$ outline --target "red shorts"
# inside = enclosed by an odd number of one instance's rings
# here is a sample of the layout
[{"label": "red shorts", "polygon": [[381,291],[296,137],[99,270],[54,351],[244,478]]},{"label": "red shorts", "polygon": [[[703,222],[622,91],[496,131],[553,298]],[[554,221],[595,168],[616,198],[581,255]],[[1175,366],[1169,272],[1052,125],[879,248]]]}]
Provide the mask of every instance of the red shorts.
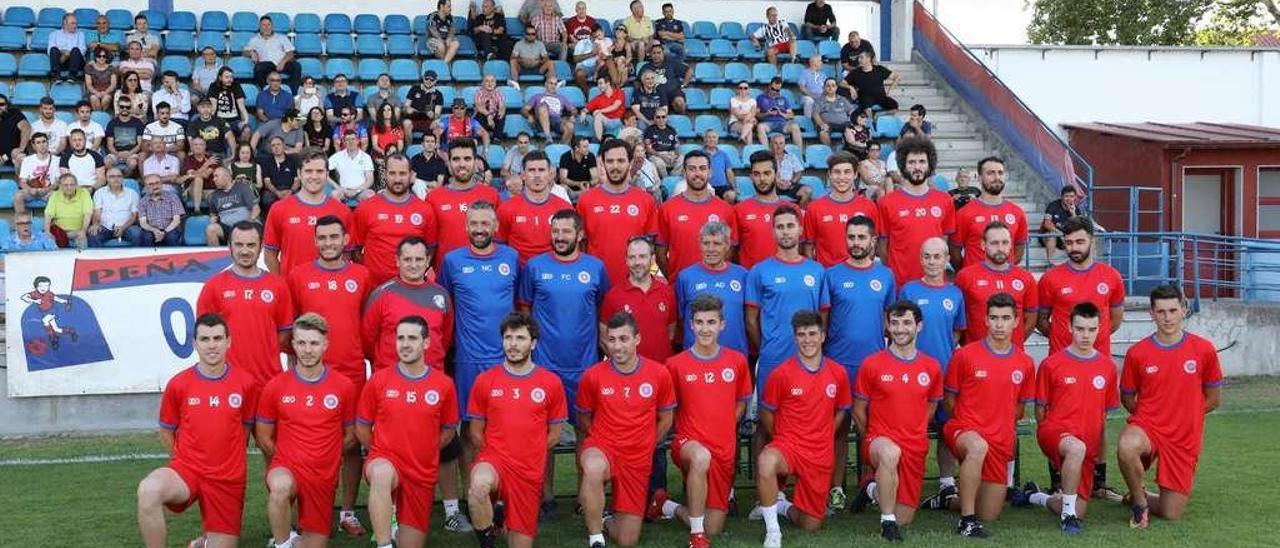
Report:
[{"label": "red shorts", "polygon": [[1143,429],[1151,443],[1151,453],[1144,458],[1144,464],[1148,469],[1154,463],[1158,462],[1156,474],[1156,482],[1159,487],[1185,495],[1190,496],[1194,482],[1194,477],[1198,462],[1199,451],[1191,452],[1180,449],[1173,443],[1153,434],[1151,430],[1136,424]]},{"label": "red shorts", "polygon": [[777,53],[787,54],[791,53],[792,49],[792,42],[783,42],[770,47],[772,49]]},{"label": "red shorts", "polygon": [[1059,446],[1064,436],[1071,436],[1081,440],[1086,444],[1086,454],[1082,464],[1080,482],[1077,492],[1080,500],[1088,501],[1093,490],[1093,468],[1097,458],[1096,449],[1100,445],[1096,442],[1062,429],[1050,429],[1041,427],[1037,431],[1037,442],[1053,468],[1061,471],[1062,458],[1059,452]]},{"label": "red shorts", "polygon": [[425,481],[418,481],[407,477],[399,472],[400,468],[396,464],[395,460],[385,455],[370,454],[366,459],[365,468],[365,476],[367,481],[369,466],[378,459],[387,460],[397,471],[397,486],[392,492],[392,500],[396,510],[396,518],[399,524],[407,525],[425,533],[429,531],[430,517],[435,495],[435,480]]},{"label": "red shorts", "polygon": [[[901,453],[897,469],[898,477],[898,484],[896,494],[897,504],[908,506],[913,508],[918,507],[923,488],[925,469],[928,452],[928,445],[926,444],[923,451],[913,450],[900,444],[888,436],[882,436],[893,442],[899,447]],[[868,473],[874,478],[875,469],[873,461],[870,456],[870,447],[875,439],[881,436],[870,436],[860,444],[864,463],[868,463]]]},{"label": "red shorts", "polygon": [[603,453],[609,465],[613,499],[613,509],[615,513],[622,513],[643,517],[647,504],[647,494],[649,478],[652,467],[652,452],[646,455],[630,458],[616,450],[588,437],[582,445],[583,452],[593,447]]},{"label": "red shorts", "polygon": [[[988,450],[981,470],[981,482],[1007,484],[1008,478],[1008,464],[1012,457],[1012,449],[1011,444],[1000,443],[984,438],[988,444]],[[964,432],[971,431],[978,432],[971,426],[959,424],[955,419],[946,423],[943,428],[944,441],[952,454],[958,456],[957,439]]]},{"label": "red shorts", "polygon": [[494,468],[498,476],[498,498],[505,502],[505,527],[509,530],[532,537],[536,536],[539,510],[542,497],[543,481],[530,481],[522,477],[511,467],[506,465],[499,459],[492,455],[486,455],[483,451],[476,458],[475,464],[486,463]]},{"label": "red shorts", "polygon": [[246,485],[244,481],[232,482],[211,480],[171,463],[171,468],[175,471],[187,486],[189,493],[188,500],[180,504],[170,504],[165,506],[174,513],[182,513],[193,504],[199,503],[204,532],[240,536],[242,523],[244,500]]},{"label": "red shorts", "polygon": [[801,452],[785,441],[775,439],[765,447],[772,448],[780,452],[787,464],[787,468],[791,476],[795,478],[795,486],[792,498],[793,506],[820,521],[824,519],[833,466],[833,451],[827,451],[823,457],[815,459]]},{"label": "red shorts", "polygon": [[278,463],[272,461],[264,475],[264,483],[269,476],[271,471],[278,468],[286,470],[293,477],[295,488],[295,500],[297,507],[297,524],[302,531],[328,536],[331,532],[332,512],[337,486],[337,477],[331,480],[321,479],[301,474],[286,464]]},{"label": "red shorts", "polygon": [[[733,486],[736,469],[736,459],[734,454],[717,454],[713,452],[710,465],[707,472],[707,490],[705,508],[728,512],[728,505],[729,493]],[[688,477],[688,470],[680,456],[684,445],[694,440],[678,434],[673,440],[670,447],[672,461],[676,463],[684,476]]]}]

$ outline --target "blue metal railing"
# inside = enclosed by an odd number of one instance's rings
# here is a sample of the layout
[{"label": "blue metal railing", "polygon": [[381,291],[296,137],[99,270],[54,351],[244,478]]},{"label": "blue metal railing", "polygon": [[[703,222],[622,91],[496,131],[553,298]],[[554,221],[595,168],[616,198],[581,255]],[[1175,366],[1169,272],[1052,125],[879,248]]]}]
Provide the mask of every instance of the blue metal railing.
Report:
[{"label": "blue metal railing", "polygon": [[1280,302],[1280,241],[1205,234],[1165,232],[1107,232],[1098,234],[1098,256],[1105,262],[1118,269],[1124,278],[1127,294],[1144,294],[1157,285],[1169,283],[1180,287],[1191,303],[1193,311],[1198,311],[1202,300],[1231,299]]},{"label": "blue metal railing", "polygon": [[[1139,231],[1143,229],[1143,221],[1155,220],[1155,231],[1162,232],[1166,230],[1164,205],[1164,189],[1160,187],[1140,186],[1098,186],[1093,189],[1092,195],[1113,194],[1124,194],[1124,207],[1106,208],[1095,205],[1096,209],[1086,209],[1086,214],[1091,216],[1097,223],[1123,216],[1126,220],[1123,226],[1103,225],[1109,231]],[[1154,195],[1154,209],[1143,209],[1142,204],[1145,197],[1149,202]]]}]

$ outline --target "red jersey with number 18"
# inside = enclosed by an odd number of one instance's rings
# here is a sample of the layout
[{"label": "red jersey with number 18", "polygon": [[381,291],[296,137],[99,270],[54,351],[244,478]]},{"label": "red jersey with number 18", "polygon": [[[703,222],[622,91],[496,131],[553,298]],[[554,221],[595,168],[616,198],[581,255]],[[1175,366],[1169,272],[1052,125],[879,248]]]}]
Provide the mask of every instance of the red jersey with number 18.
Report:
[{"label": "red jersey with number 18", "polygon": [[170,379],[163,392],[159,414],[160,427],[174,432],[175,443],[171,460],[172,467],[186,471],[198,477],[225,482],[244,482],[246,478],[246,455],[247,427],[252,426],[258,397],[253,378],[244,368],[228,364],[222,375],[216,378],[206,377],[195,365],[183,370]]},{"label": "red jersey with number 18", "polygon": [[604,263],[606,272],[610,280],[624,280],[628,272],[626,264],[626,248],[628,240],[635,236],[656,234],[658,230],[658,209],[653,197],[643,190],[630,185],[622,192],[611,192],[602,185],[588,190],[581,195],[577,208],[584,221],[587,245],[587,253],[598,258]]},{"label": "red jersey with number 18", "polygon": [[366,461],[381,458],[389,459],[401,477],[410,481],[434,484],[438,475],[441,430],[456,428],[459,421],[458,405],[452,381],[441,371],[427,367],[422,375],[416,378],[408,377],[398,364],[375,372],[366,385],[359,399],[357,423],[373,426],[373,434]]},{"label": "red jersey with number 18", "polygon": [[825,267],[830,267],[849,258],[848,247],[846,237],[848,220],[861,214],[874,222],[877,233],[883,230],[879,211],[875,203],[863,196],[857,196],[847,201],[839,201],[829,195],[812,201],[807,208],[804,220],[804,232],[812,243],[815,251],[815,259]]},{"label": "red jersey with number 18", "polygon": [[422,238],[430,245],[435,245],[437,233],[436,215],[430,204],[417,198],[411,194],[407,194],[402,201],[395,201],[384,192],[360,203],[356,208],[350,230],[352,248],[362,248],[361,262],[370,271],[371,283],[375,286],[396,277],[398,273],[395,259],[399,243],[407,236],[417,236]]},{"label": "red jersey with number 18", "polygon": [[496,239],[507,244],[517,251],[521,266],[533,257],[552,250],[550,227],[550,221],[553,215],[560,210],[574,208],[570,202],[554,195],[549,195],[541,203],[535,202],[522,193],[509,199],[498,206],[498,231]]},{"label": "red jersey with number 18", "polygon": [[567,422],[567,402],[563,386],[558,376],[543,368],[536,367],[526,375],[518,376],[510,372],[502,365],[497,365],[477,376],[468,401],[467,420],[484,422],[485,443],[479,454],[479,458],[493,457],[526,482],[543,482],[547,453],[545,444],[534,441],[546,439],[546,433],[550,425]]},{"label": "red jersey with number 18", "polygon": [[737,422],[734,410],[737,404],[749,400],[753,389],[746,359],[741,353],[721,346],[719,353],[706,359],[688,350],[669,358],[666,363],[671,376],[679,407],[675,415],[675,430],[678,435],[697,441],[709,449],[714,457],[733,456],[736,449]]},{"label": "red jersey with number 18", "polygon": [[291,272],[288,278],[296,315],[313,312],[323,316],[328,324],[328,347],[324,356],[325,363],[332,366],[336,371],[356,383],[357,389],[362,386],[366,378],[365,361],[361,338],[361,310],[371,289],[368,270],[360,264],[346,262],[339,268],[331,270],[314,261],[299,266]]},{"label": "red jersey with number 18", "polygon": [[326,482],[337,482],[346,427],[355,425],[356,399],[355,385],[344,376],[326,368],[316,380],[304,380],[295,370],[283,373],[268,382],[259,398],[256,421],[275,425],[275,437],[276,449],[270,465],[286,465],[294,474]]},{"label": "red jersey with number 18", "polygon": [[1137,408],[1127,421],[1141,427],[1155,440],[1159,441],[1161,449],[1174,448],[1194,456],[1201,452],[1204,421],[1204,389],[1218,387],[1224,382],[1217,351],[1208,339],[1186,332],[1181,341],[1171,346],[1162,345],[1153,335],[1135,344],[1126,354],[1120,385],[1121,393],[1137,396]]},{"label": "red jersey with number 18", "polygon": [[1018,408],[1033,401],[1035,393],[1035,366],[1033,360],[1015,345],[1004,353],[995,352],[985,339],[964,346],[954,354],[945,377],[944,390],[956,395],[953,417],[948,421],[948,428],[955,432],[976,431],[991,445],[1001,448],[1012,448],[1015,439],[1016,413]]},{"label": "red jersey with number 18", "polygon": [[331,215],[339,217],[348,232],[351,228],[351,210],[343,203],[326,195],[320,203],[312,204],[303,201],[298,195],[294,194],[274,204],[267,215],[262,248],[279,252],[279,275],[287,277],[294,267],[317,259],[318,255],[315,243],[315,224],[320,217]]},{"label": "red jersey with number 18", "polygon": [[289,289],[283,278],[265,271],[252,278],[240,275],[232,270],[227,270],[210,277],[201,290],[197,303],[197,314],[216,313],[222,316],[226,322],[232,343],[227,353],[227,361],[249,373],[260,387],[283,370],[281,363],[279,333],[291,329],[294,311]]},{"label": "red jersey with number 18", "polygon": [[591,413],[592,417],[588,437],[590,441],[615,451],[630,463],[644,463],[650,460],[656,444],[656,425],[658,412],[674,409],[677,405],[670,375],[665,367],[658,362],[638,357],[639,362],[630,373],[619,372],[610,361],[598,362],[585,372],[579,382],[575,406],[580,413]]},{"label": "red jersey with number 18", "polygon": [[929,445],[927,431],[932,415],[928,413],[929,405],[942,400],[943,386],[941,368],[937,361],[922,352],[917,352],[916,357],[910,361],[904,360],[888,350],[883,350],[866,358],[859,369],[854,390],[854,397],[869,402],[867,437],[884,436],[903,448],[927,453]]},{"label": "red jersey with number 18", "polygon": [[890,192],[881,198],[879,204],[881,218],[885,226],[877,232],[888,239],[888,265],[895,274],[897,283],[900,288],[908,281],[924,277],[920,259],[920,250],[923,243],[931,237],[941,237],[945,239],[955,231],[955,213],[952,199],[948,194],[931,188],[919,196],[910,194],[901,188]]}]

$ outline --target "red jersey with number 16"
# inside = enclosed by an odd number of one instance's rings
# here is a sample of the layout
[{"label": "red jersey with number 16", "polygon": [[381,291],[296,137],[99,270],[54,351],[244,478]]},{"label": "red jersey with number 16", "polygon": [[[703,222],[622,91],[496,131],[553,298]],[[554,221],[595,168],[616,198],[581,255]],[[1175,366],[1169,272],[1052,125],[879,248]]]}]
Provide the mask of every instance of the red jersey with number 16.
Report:
[{"label": "red jersey with number 16", "polygon": [[928,453],[928,424],[932,417],[928,412],[930,404],[942,400],[943,384],[941,368],[937,361],[922,352],[917,352],[916,357],[908,362],[887,350],[883,350],[866,358],[859,369],[854,390],[854,397],[868,402],[868,437],[885,436],[904,448]]},{"label": "red jersey with number 16", "polygon": [[1004,448],[1013,447],[1015,433],[1017,408],[1033,401],[1035,393],[1035,368],[1033,360],[1014,345],[1005,354],[994,351],[985,339],[964,346],[953,355],[945,379],[944,390],[956,396],[953,415],[947,426],[957,432],[971,430],[977,432],[990,444]]},{"label": "red jersey with number 16", "polygon": [[453,250],[470,244],[466,221],[466,212],[472,203],[483,201],[490,202],[496,209],[500,201],[500,197],[496,189],[486,183],[478,182],[465,190],[459,190],[446,185],[427,192],[426,201],[434,211],[437,224],[437,248],[434,256],[433,265],[438,272],[443,261],[443,257]]},{"label": "red jersey with number 16", "polygon": [[1121,392],[1127,395],[1136,395],[1136,409],[1127,422],[1141,427],[1152,437],[1159,440],[1161,448],[1177,448],[1191,455],[1198,455],[1201,449],[1204,423],[1204,389],[1218,387],[1224,382],[1217,351],[1208,339],[1186,332],[1181,341],[1171,346],[1162,345],[1153,335],[1134,345],[1126,354],[1120,385]]},{"label": "red jersey with number 16", "polygon": [[197,316],[206,313],[218,313],[226,321],[231,341],[227,354],[227,361],[249,373],[260,387],[283,370],[280,359],[279,333],[291,330],[294,311],[288,286],[282,277],[264,271],[252,278],[239,275],[230,269],[212,276],[201,289],[196,308]]},{"label": "red jersey with number 16", "polygon": [[366,380],[365,361],[361,338],[361,310],[372,287],[367,268],[355,263],[344,262],[342,266],[331,270],[314,261],[299,266],[291,272],[288,279],[296,315],[313,312],[323,316],[328,324],[328,347],[324,356],[324,362],[360,386]]},{"label": "red jersey with number 16", "polygon": [[329,482],[337,482],[346,427],[354,425],[356,410],[356,386],[344,376],[326,368],[316,380],[305,380],[294,370],[283,373],[268,382],[260,397],[257,410],[257,422],[275,425],[275,453],[271,461],[271,465],[285,465],[295,474],[308,478]]},{"label": "red jersey with number 16", "polygon": [[362,202],[356,207],[351,228],[351,246],[362,249],[361,263],[370,271],[372,285],[376,286],[397,276],[396,255],[399,244],[406,236],[417,236],[422,238],[430,245],[435,246],[437,234],[436,215],[430,204],[417,198],[411,194],[406,195],[402,201],[395,201],[383,192]]},{"label": "red jersey with number 16", "polygon": [[874,221],[877,232],[883,230],[879,211],[875,203],[863,196],[857,196],[847,201],[839,201],[829,195],[812,201],[807,208],[804,220],[804,232],[813,245],[815,252],[815,259],[825,267],[830,267],[849,258],[848,246],[846,237],[848,220],[860,214]]},{"label": "red jersey with number 16", "polygon": [[687,350],[668,359],[666,364],[671,376],[679,407],[675,414],[675,431],[680,435],[699,442],[707,447],[715,457],[734,455],[736,449],[737,419],[734,412],[738,403],[750,400],[753,389],[746,359],[741,353],[721,346],[717,355],[707,358],[696,355],[692,350]]},{"label": "red jersey with number 16", "polygon": [[628,240],[635,236],[643,235],[652,236],[658,232],[658,210],[653,198],[646,192],[634,186],[629,186],[622,192],[611,192],[603,185],[589,189],[581,195],[577,207],[583,219],[587,241],[587,253],[598,258],[604,263],[609,280],[624,280],[628,272],[626,264],[626,248]]},{"label": "red jersey with number 16", "polygon": [[496,239],[507,244],[517,251],[520,264],[526,263],[530,258],[552,250],[550,224],[551,217],[560,210],[573,208],[572,204],[560,197],[549,195],[542,203],[535,202],[522,193],[509,199],[498,206],[498,231]]},{"label": "red jersey with number 16", "polygon": [[303,201],[296,193],[276,203],[271,208],[266,218],[263,248],[279,252],[279,275],[286,276],[297,266],[314,260],[319,256],[315,243],[315,224],[320,217],[331,215],[339,217],[347,231],[351,231],[351,210],[343,203],[326,195],[319,204],[311,204]]},{"label": "red jersey with number 16", "polygon": [[178,373],[166,384],[161,401],[159,416],[160,427],[174,432],[175,443],[171,460],[172,466],[194,474],[198,477],[227,482],[244,482],[246,477],[246,455],[247,427],[252,426],[258,397],[256,386],[250,374],[243,368],[228,364],[222,375],[216,378],[206,377],[195,365]]},{"label": "red jersey with number 16", "polygon": [[357,423],[372,426],[373,434],[366,461],[384,457],[393,464],[401,477],[410,481],[434,484],[438,475],[441,430],[456,428],[459,421],[458,405],[452,380],[441,371],[428,367],[419,378],[408,377],[397,363],[374,373],[360,395],[357,416]]},{"label": "red jersey with number 16", "polygon": [[526,482],[541,484],[544,478],[547,453],[545,444],[534,440],[546,440],[548,428],[554,424],[567,422],[567,403],[564,389],[559,377],[547,370],[536,366],[527,375],[517,376],[501,365],[497,365],[477,376],[468,401],[467,420],[484,422],[485,443],[479,457],[494,457]]}]

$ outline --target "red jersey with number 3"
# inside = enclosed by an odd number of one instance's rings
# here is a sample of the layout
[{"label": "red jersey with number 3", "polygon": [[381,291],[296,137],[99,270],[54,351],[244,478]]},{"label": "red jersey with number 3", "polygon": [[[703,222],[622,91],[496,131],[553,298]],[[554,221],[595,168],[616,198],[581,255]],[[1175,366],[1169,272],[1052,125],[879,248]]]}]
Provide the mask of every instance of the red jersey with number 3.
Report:
[{"label": "red jersey with number 3", "polygon": [[862,215],[872,220],[875,224],[877,232],[882,230],[881,218],[876,204],[866,197],[857,196],[847,201],[840,201],[829,195],[812,201],[807,208],[804,220],[804,233],[814,247],[816,260],[825,267],[830,267],[849,258],[847,239],[847,221],[855,216]]},{"label": "red jersey with number 3", "polygon": [[385,458],[392,462],[400,476],[411,481],[434,483],[438,475],[441,430],[456,428],[459,421],[458,405],[452,380],[441,371],[428,367],[420,377],[411,378],[397,365],[376,371],[365,386],[358,402],[357,423],[372,426],[373,434],[365,462],[378,458]]},{"label": "red jersey with number 3", "polygon": [[1035,405],[1045,407],[1044,418],[1038,426],[1052,432],[1068,432],[1080,437],[1092,454],[1096,452],[1104,433],[1106,413],[1120,407],[1116,365],[1108,356],[1096,351],[1092,357],[1080,357],[1069,348],[1056,354],[1050,355],[1041,363],[1036,380]]},{"label": "red jersey with number 3", "polygon": [[1023,347],[1027,334],[1023,328],[1026,313],[1038,311],[1039,305],[1039,294],[1036,280],[1032,274],[1023,268],[1007,264],[1004,269],[997,269],[986,261],[978,264],[962,268],[956,276],[954,283],[963,293],[967,317],[965,336],[965,342],[976,342],[985,338],[987,333],[986,316],[986,302],[992,296],[998,293],[1006,293],[1013,297],[1017,305],[1013,341],[1019,348]]},{"label": "red jersey with number 3", "polygon": [[1035,368],[1033,360],[1014,345],[1005,354],[994,351],[985,339],[964,346],[953,355],[945,377],[944,390],[955,395],[955,405],[950,422],[957,432],[969,430],[977,432],[989,443],[1011,448],[1016,434],[1016,412],[1022,406],[1033,401],[1035,394]]},{"label": "red jersey with number 3", "polygon": [[786,202],[780,200],[766,201],[756,196],[740,201],[734,206],[734,210],[737,224],[739,246],[738,255],[738,263],[749,270],[756,264],[776,254],[777,249],[773,231],[772,217],[775,210]]},{"label": "red jersey with number 3", "polygon": [[726,224],[730,229],[730,245],[737,243],[737,221],[732,206],[712,194],[700,201],[694,201],[682,193],[669,199],[661,205],[659,213],[657,244],[668,248],[666,278],[673,281],[677,274],[687,267],[701,262],[700,231],[707,222],[714,221]]},{"label": "red jersey with number 3", "polygon": [[573,209],[572,203],[551,194],[541,203],[532,200],[522,193],[502,203],[497,209],[498,227],[497,240],[505,243],[517,251],[521,266],[533,257],[552,250],[550,223],[551,217],[557,212],[564,209]]},{"label": "red jersey with number 3", "polygon": [[197,316],[206,313],[218,313],[226,321],[231,341],[226,360],[231,364],[242,368],[252,376],[259,387],[281,372],[279,333],[291,330],[294,312],[289,289],[283,278],[265,271],[252,278],[242,276],[229,269],[215,275],[205,282],[197,302]]},{"label": "red jersey with number 3", "polygon": [[943,384],[941,368],[937,361],[922,352],[918,352],[913,360],[904,360],[888,350],[883,350],[866,358],[859,369],[854,389],[854,397],[868,402],[868,437],[885,436],[898,445],[919,452],[928,452],[928,424],[933,415],[929,413],[929,406],[942,400]]},{"label": "red jersey with number 3", "polygon": [[568,408],[564,389],[559,377],[547,370],[536,366],[527,374],[520,376],[513,374],[500,364],[482,373],[475,380],[468,402],[467,420],[484,422],[484,442],[480,457],[493,456],[525,481],[541,483],[544,479],[547,453],[545,443],[549,426],[566,422]]},{"label": "red jersey with number 3", "polygon": [[286,276],[298,265],[310,262],[318,258],[318,253],[315,242],[315,224],[320,217],[331,215],[339,217],[348,232],[351,228],[351,210],[344,203],[326,196],[319,204],[312,204],[302,201],[298,195],[294,194],[274,204],[266,217],[263,248],[279,252],[279,275]]},{"label": "red jersey with number 3", "polygon": [[729,348],[721,347],[716,355],[705,358],[687,350],[668,359],[666,365],[670,373],[679,407],[675,414],[675,431],[680,435],[697,441],[709,449],[714,456],[735,455],[737,435],[737,417],[733,411],[739,403],[745,402],[751,398],[753,388],[745,356]]},{"label": "red jersey with number 3", "polygon": [[769,373],[760,401],[760,406],[774,413],[774,439],[798,450],[809,457],[800,459],[830,466],[833,457],[835,424],[833,420],[836,411],[848,411],[852,406],[851,389],[845,368],[825,357],[817,370],[808,370],[793,356]]},{"label": "red jersey with number 3", "polygon": [[346,377],[326,368],[316,380],[305,380],[294,370],[280,374],[270,381],[262,391],[257,408],[257,422],[275,425],[275,452],[270,465],[285,465],[296,475],[327,482],[336,482],[341,461],[346,427],[354,426],[357,395],[355,385]]},{"label": "red jersey with number 3", "polygon": [[643,190],[634,186],[629,186],[622,192],[611,192],[602,185],[588,190],[581,195],[577,207],[584,221],[587,245],[587,253],[600,259],[605,265],[606,272],[610,280],[623,280],[627,277],[626,254],[627,242],[633,237],[643,235],[652,236],[658,232],[658,209],[653,197]]},{"label": "red jersey with number 3", "polygon": [[924,277],[919,254],[923,243],[933,237],[946,238],[955,231],[955,213],[952,199],[948,194],[934,189],[929,189],[922,195],[916,196],[899,189],[888,193],[879,200],[880,214],[884,227],[877,232],[888,239],[887,264],[895,274],[899,288],[908,281]]},{"label": "red jersey with number 3", "polygon": [[362,385],[365,379],[365,360],[361,337],[361,310],[372,287],[367,269],[359,264],[347,262],[335,269],[327,269],[316,261],[297,266],[291,273],[288,279],[296,315],[313,312],[324,317],[328,325],[328,347],[324,356],[324,362],[334,367],[337,372]]},{"label": "red jersey with number 3", "polygon": [[1050,353],[1056,353],[1069,346],[1071,340],[1069,315],[1076,304],[1089,301],[1100,309],[1099,326],[1095,349],[1110,356],[1111,309],[1123,305],[1125,297],[1124,282],[1119,272],[1109,265],[1097,262],[1082,270],[1075,267],[1069,261],[1052,268],[1040,277],[1039,286],[1041,312],[1051,314],[1049,343]]},{"label": "red jersey with number 3", "polygon": [[245,369],[228,364],[221,377],[206,377],[195,365],[178,373],[166,384],[161,401],[159,416],[160,427],[173,432],[175,439],[171,462],[173,466],[193,473],[198,477],[227,482],[244,482],[246,477],[246,456],[247,428],[253,425],[256,403],[258,399],[256,386],[251,375]]},{"label": "red jersey with number 3", "polygon": [[1201,451],[1204,422],[1204,389],[1223,386],[1223,376],[1217,351],[1208,339],[1186,332],[1181,341],[1171,346],[1162,345],[1153,335],[1135,344],[1126,354],[1120,385],[1121,393],[1136,396],[1136,411],[1128,418],[1129,423],[1142,427],[1151,437],[1159,439],[1162,448],[1177,448],[1194,456]]},{"label": "red jersey with number 3", "polygon": [[656,443],[656,427],[658,412],[674,409],[677,405],[670,375],[661,363],[638,357],[636,368],[628,373],[619,372],[610,361],[598,362],[584,373],[579,382],[575,405],[579,413],[591,413],[591,420],[588,438],[623,455],[629,462],[647,462],[652,456]]},{"label": "red jersey with number 3", "polygon": [[[984,262],[987,258],[982,247],[986,225],[998,221],[1009,227],[1013,244],[1025,246],[1028,241],[1028,227],[1024,210],[1017,204],[1009,200],[1002,199],[998,204],[992,205],[978,199],[968,201],[966,206],[956,211],[955,231],[951,239],[952,245],[963,245],[963,260],[962,267],[966,267]],[[1017,264],[1020,259],[1015,253],[1008,258],[1010,263]]]},{"label": "red jersey with number 3", "polygon": [[438,272],[446,253],[469,244],[469,237],[466,221],[466,212],[472,203],[483,201],[490,202],[496,209],[500,201],[500,197],[496,189],[486,183],[479,182],[464,190],[459,190],[446,185],[427,192],[426,201],[434,211],[437,224],[437,234],[435,239],[437,246],[433,264]]},{"label": "red jersey with number 3", "polygon": [[408,193],[402,201],[395,201],[384,193],[379,194],[362,202],[356,207],[350,232],[352,248],[363,248],[361,262],[370,271],[372,284],[377,285],[396,277],[398,273],[396,258],[399,243],[408,236],[417,236],[424,239],[431,246],[435,246],[437,235],[437,225],[436,214],[431,205]]}]

